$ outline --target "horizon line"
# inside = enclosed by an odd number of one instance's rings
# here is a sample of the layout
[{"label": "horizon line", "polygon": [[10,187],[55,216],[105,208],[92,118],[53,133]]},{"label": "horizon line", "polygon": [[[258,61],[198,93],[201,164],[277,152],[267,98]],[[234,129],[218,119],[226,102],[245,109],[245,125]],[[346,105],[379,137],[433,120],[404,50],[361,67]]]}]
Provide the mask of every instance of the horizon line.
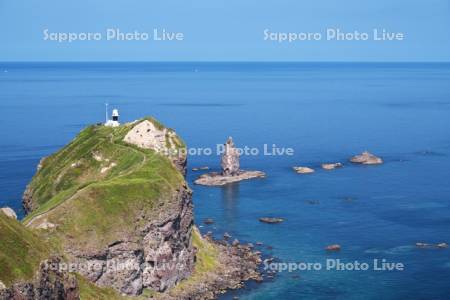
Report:
[{"label": "horizon line", "polygon": [[174,60],[152,61],[128,61],[124,60],[112,61],[107,60],[103,61],[88,60],[72,61],[68,61],[60,60],[62,61],[40,60],[32,61],[20,60],[15,61],[0,61],[0,64],[7,63],[339,63],[346,64],[350,63],[359,64],[369,64],[367,63],[380,64],[384,63],[387,64],[437,64],[442,63],[446,64],[450,63],[450,61],[279,61],[275,60],[271,61],[245,61],[241,60],[231,61],[201,61],[191,60],[193,61],[185,60]]}]

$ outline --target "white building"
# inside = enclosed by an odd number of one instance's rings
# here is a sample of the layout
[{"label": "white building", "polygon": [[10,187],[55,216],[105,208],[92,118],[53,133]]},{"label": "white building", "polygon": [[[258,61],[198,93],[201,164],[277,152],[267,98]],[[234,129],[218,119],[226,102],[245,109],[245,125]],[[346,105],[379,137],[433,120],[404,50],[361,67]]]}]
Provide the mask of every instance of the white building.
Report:
[{"label": "white building", "polygon": [[106,121],[104,125],[106,126],[113,127],[117,127],[120,125],[119,118],[119,113],[118,109],[113,109],[112,114],[112,119],[109,119],[108,116],[108,105],[106,105]]}]

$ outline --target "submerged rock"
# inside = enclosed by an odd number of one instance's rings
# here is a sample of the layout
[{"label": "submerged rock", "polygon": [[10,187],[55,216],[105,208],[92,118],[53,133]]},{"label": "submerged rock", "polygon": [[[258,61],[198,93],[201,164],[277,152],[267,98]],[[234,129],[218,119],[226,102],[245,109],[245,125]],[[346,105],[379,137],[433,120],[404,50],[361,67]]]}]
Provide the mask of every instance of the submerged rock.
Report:
[{"label": "submerged rock", "polygon": [[308,174],[316,172],[314,170],[314,169],[307,167],[296,166],[292,168],[299,174]]},{"label": "submerged rock", "polygon": [[4,208],[0,208],[0,211],[6,215],[7,216],[14,219],[17,219],[17,216],[14,210],[9,207],[2,207]]},{"label": "submerged rock", "polygon": [[320,204],[320,201],[318,200],[306,200],[306,203],[312,205],[316,205]]},{"label": "submerged rock", "polygon": [[428,243],[418,242],[417,244],[416,242],[416,247],[421,248],[439,248],[441,249],[448,248],[448,244],[444,242],[436,244],[432,244]]},{"label": "submerged rock", "polygon": [[339,251],[341,250],[341,246],[338,244],[331,244],[333,245],[328,245],[326,248],[327,251]]},{"label": "submerged rock", "polygon": [[365,164],[365,165],[382,164],[383,162],[383,160],[367,151],[362,152],[364,153],[352,157],[351,159],[350,157],[350,162],[354,163]]},{"label": "submerged rock", "polygon": [[204,220],[203,223],[207,225],[209,225],[214,224],[214,220],[212,218],[208,218]]},{"label": "submerged rock", "polygon": [[279,223],[284,222],[284,219],[282,218],[263,217],[258,220],[261,222],[271,224],[275,224]]},{"label": "submerged rock", "polygon": [[339,163],[326,163],[321,165],[322,168],[326,170],[332,170],[334,169],[343,167],[343,164],[338,162]]}]

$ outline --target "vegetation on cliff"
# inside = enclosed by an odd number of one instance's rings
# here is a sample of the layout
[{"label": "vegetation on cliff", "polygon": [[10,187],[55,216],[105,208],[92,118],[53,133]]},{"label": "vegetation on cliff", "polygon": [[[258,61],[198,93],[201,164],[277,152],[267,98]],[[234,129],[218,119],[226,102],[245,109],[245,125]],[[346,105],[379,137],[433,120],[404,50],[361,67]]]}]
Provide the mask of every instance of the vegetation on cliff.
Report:
[{"label": "vegetation on cliff", "polygon": [[0,281],[8,286],[19,281],[32,279],[39,267],[39,263],[50,255],[50,248],[42,242],[37,234],[26,228],[22,224],[16,220],[7,216],[0,212]]},{"label": "vegetation on cliff", "polygon": [[[171,194],[184,184],[184,178],[166,157],[149,149],[143,149],[123,141],[124,136],[133,128],[133,122],[119,127],[91,126],[82,131],[78,136],[65,147],[56,153],[44,159],[40,168],[28,187],[32,211],[24,220],[25,224],[38,228],[46,224],[56,228],[57,233],[70,235],[69,240],[89,248],[99,249],[125,236],[130,235],[137,225],[135,216],[153,212],[156,207],[163,206],[165,201],[172,201]],[[148,119],[155,123],[158,127],[163,126],[152,119]],[[178,139],[179,146],[185,144]]]},{"label": "vegetation on cliff", "polygon": [[[257,278],[256,268],[259,258],[246,247],[225,245],[212,242],[209,238],[203,238],[193,223],[192,199],[191,192],[184,179],[186,160],[184,143],[173,130],[166,128],[151,117],[117,127],[91,126],[85,129],[64,148],[41,161],[36,174],[28,186],[24,196],[24,206],[28,213],[22,224],[0,212],[0,280],[7,288],[0,291],[0,296],[34,299],[32,295],[44,291],[49,295],[64,294],[66,299],[130,299],[162,298],[167,299],[192,298],[212,298],[225,289],[239,287],[242,280]],[[74,270],[80,274],[45,270],[43,262],[69,263],[75,265],[95,263],[101,267],[97,270],[85,269]],[[138,264],[139,269],[109,271],[108,266],[111,262],[119,265],[130,262]],[[175,264],[176,268],[170,269],[163,268],[166,261]]]}]

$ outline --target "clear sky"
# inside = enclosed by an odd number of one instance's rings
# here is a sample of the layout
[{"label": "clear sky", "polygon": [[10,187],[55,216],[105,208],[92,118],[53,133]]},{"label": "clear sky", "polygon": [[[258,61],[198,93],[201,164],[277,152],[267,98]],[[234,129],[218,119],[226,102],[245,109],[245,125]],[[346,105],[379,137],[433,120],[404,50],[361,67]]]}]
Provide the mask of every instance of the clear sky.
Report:
[{"label": "clear sky", "polygon": [[[110,0],[79,0],[73,1],[51,0],[0,0],[0,61],[450,61],[450,0],[349,0],[345,1],[327,0],[304,1],[296,0]],[[318,32],[322,34],[322,40],[282,42],[264,40],[264,29],[273,32]],[[75,33],[98,32],[102,34],[101,40],[63,42],[44,40],[46,28],[51,33]],[[345,32],[367,32],[371,35],[368,41],[346,41],[326,40],[326,28],[338,28]],[[106,40],[106,28],[117,28],[123,32],[147,32],[151,35],[147,41],[124,41]],[[372,32],[374,28],[404,33],[404,41],[373,41]],[[184,36],[183,41],[153,41],[153,29],[182,32]]]}]

